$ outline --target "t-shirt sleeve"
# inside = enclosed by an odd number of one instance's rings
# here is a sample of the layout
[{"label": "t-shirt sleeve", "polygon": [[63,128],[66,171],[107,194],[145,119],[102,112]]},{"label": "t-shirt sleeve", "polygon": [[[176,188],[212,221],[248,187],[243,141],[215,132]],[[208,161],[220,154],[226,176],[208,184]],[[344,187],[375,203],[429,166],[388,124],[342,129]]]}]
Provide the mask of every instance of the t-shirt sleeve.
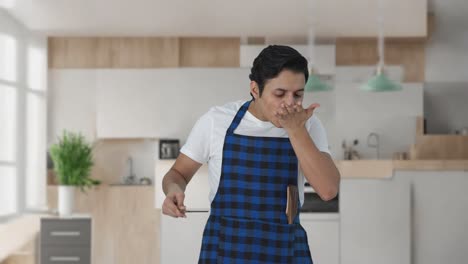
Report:
[{"label": "t-shirt sleeve", "polygon": [[193,127],[185,143],[181,149],[180,152],[197,162],[202,164],[207,162],[209,158],[210,152],[210,148],[211,138],[213,131],[213,119],[208,112],[199,118]]},{"label": "t-shirt sleeve", "polygon": [[315,116],[313,116],[310,121],[308,131],[311,136],[312,139],[318,149],[322,152],[323,152],[327,153],[331,155],[331,153],[329,147],[327,135],[325,129],[322,124],[320,120]]}]

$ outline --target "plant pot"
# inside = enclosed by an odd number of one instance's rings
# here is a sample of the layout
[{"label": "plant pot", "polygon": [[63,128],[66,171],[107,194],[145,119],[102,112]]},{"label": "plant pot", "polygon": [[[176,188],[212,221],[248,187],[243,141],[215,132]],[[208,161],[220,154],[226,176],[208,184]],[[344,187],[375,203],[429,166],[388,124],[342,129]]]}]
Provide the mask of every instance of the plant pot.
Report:
[{"label": "plant pot", "polygon": [[75,186],[61,185],[60,184],[58,191],[59,192],[58,199],[58,210],[59,216],[71,216],[73,212]]}]

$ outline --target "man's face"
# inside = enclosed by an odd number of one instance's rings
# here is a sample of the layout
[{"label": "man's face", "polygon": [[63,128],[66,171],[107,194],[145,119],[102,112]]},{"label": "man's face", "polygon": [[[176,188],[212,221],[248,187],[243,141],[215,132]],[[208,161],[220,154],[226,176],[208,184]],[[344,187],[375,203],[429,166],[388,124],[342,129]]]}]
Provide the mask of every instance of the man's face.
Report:
[{"label": "man's face", "polygon": [[[250,88],[255,99],[255,111],[260,119],[263,121],[269,121],[277,127],[281,127],[275,114],[280,108],[283,103],[286,105],[292,105],[303,100],[305,81],[304,73],[299,73],[288,70],[284,70],[275,78],[271,79],[266,82],[261,97],[259,94],[258,86],[254,81]],[[254,88],[256,85],[256,93]]]}]

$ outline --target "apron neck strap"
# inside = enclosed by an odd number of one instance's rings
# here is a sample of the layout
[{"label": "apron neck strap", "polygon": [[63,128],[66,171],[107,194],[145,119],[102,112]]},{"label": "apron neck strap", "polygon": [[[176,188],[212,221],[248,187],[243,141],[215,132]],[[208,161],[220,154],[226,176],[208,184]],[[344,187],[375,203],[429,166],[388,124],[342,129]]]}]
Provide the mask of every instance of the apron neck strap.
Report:
[{"label": "apron neck strap", "polygon": [[227,134],[233,134],[234,130],[237,128],[241,121],[243,117],[247,111],[250,104],[253,100],[252,98],[252,100],[245,102],[237,112],[227,131]]}]

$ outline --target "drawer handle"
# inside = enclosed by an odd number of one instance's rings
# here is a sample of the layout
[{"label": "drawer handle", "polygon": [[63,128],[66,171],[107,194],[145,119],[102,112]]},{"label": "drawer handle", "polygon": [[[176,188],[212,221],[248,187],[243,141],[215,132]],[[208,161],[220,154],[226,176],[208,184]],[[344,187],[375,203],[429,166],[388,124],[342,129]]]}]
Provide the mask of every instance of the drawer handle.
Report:
[{"label": "drawer handle", "polygon": [[76,262],[80,261],[80,257],[66,256],[51,256],[50,259],[50,261],[59,262],[57,261],[68,262]]},{"label": "drawer handle", "polygon": [[80,232],[78,231],[52,231],[51,234],[51,236],[80,236]]}]

